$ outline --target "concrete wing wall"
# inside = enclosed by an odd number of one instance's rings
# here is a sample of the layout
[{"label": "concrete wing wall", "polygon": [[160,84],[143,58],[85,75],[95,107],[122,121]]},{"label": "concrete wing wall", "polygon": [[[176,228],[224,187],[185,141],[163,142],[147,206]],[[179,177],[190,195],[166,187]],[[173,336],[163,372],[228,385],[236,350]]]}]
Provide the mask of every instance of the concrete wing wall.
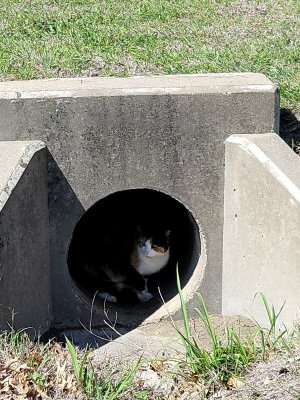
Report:
[{"label": "concrete wing wall", "polygon": [[300,203],[300,159],[276,134],[266,134],[262,135],[233,135],[226,140],[225,181],[224,238],[223,296],[222,309],[224,314],[239,314],[247,316],[253,316],[262,323],[267,323],[267,315],[262,302],[258,295],[254,301],[255,293],[262,292],[275,307],[278,312],[281,306],[285,303],[280,319],[286,323],[291,323],[300,317]]},{"label": "concrete wing wall", "polygon": [[42,142],[0,142],[0,329],[7,329],[10,323],[15,328],[31,327],[42,332],[49,328],[52,318],[50,268],[49,235],[47,178],[47,156],[45,146]]}]

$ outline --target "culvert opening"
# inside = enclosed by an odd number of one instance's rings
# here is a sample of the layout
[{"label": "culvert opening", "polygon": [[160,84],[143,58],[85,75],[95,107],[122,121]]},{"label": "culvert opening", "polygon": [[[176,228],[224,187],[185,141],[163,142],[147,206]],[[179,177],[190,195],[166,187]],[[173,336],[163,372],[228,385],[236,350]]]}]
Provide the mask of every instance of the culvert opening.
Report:
[{"label": "culvert opening", "polygon": [[[191,277],[197,265],[201,251],[201,246],[198,226],[192,215],[184,205],[172,197],[156,190],[148,189],[132,189],[114,193],[100,200],[87,210],[76,225],[69,248],[68,257],[68,263],[69,271],[75,285],[76,290],[86,298],[92,299],[96,293],[94,306],[103,308],[104,297],[110,306],[117,307],[119,317],[123,313],[138,321],[145,319],[162,305],[161,294],[166,302],[173,298],[177,294],[176,277],[176,263],[178,266],[183,288]],[[138,269],[141,259],[149,249],[155,253],[151,260],[150,264]],[[152,295],[138,296],[144,290]],[[153,263],[158,266],[152,270]],[[147,260],[150,255],[146,254]],[[144,252],[140,253],[142,247]]]}]

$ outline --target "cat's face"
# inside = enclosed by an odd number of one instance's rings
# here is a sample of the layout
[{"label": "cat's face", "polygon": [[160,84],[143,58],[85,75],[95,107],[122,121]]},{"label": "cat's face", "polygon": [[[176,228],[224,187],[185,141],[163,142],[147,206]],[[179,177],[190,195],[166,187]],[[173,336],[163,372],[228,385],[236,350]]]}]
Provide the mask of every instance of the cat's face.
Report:
[{"label": "cat's face", "polygon": [[157,235],[150,237],[140,237],[138,241],[138,246],[145,257],[158,257],[164,255],[169,252],[170,245],[169,240],[170,235],[170,231],[169,230],[162,233],[164,234]]}]

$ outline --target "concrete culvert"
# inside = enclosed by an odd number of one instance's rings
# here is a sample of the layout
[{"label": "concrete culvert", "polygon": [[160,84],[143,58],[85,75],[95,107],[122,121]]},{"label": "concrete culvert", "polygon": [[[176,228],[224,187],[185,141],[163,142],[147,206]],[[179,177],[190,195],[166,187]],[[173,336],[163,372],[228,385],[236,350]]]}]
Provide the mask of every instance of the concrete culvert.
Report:
[{"label": "concrete culvert", "polygon": [[[132,300],[127,294],[119,299],[115,305],[120,316],[120,310],[134,307],[136,313],[145,317],[160,307],[162,302],[158,287],[165,301],[169,300],[177,294],[176,277],[175,271],[177,262],[181,279],[182,287],[186,284],[192,275],[197,265],[201,251],[199,231],[198,225],[192,215],[184,205],[170,196],[158,191],[149,189],[133,189],[114,193],[98,201],[86,211],[75,227],[69,248],[68,257],[68,267],[77,292],[82,298],[91,299],[100,287],[102,292],[110,293],[110,287],[102,273],[99,274],[99,265],[105,265],[108,256],[121,264],[117,267],[122,271],[122,264],[127,263],[132,251],[133,241],[137,228],[141,226],[148,230],[150,236],[152,231],[158,228],[163,232],[170,230],[170,254],[168,264],[156,274],[150,276],[148,282],[149,292],[153,293],[153,298],[140,304]],[[96,294],[94,306],[103,308],[103,300]]]}]

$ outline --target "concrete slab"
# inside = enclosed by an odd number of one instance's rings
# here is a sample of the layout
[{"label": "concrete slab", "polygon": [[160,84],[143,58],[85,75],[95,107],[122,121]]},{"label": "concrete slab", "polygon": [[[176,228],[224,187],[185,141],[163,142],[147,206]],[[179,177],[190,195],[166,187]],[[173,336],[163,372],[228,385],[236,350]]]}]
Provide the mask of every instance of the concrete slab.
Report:
[{"label": "concrete slab", "polygon": [[[120,336],[114,340],[106,343],[93,352],[93,359],[95,363],[102,361],[107,358],[114,359],[118,359],[123,362],[137,360],[141,357],[147,360],[151,359],[177,356],[179,359],[185,357],[185,349],[181,338],[173,324],[169,319],[158,323],[152,323],[143,325],[136,329]],[[211,322],[219,339],[225,339],[225,327],[232,328],[244,338],[256,329],[254,322],[246,318],[236,316],[232,317],[228,316],[212,315]],[[194,338],[202,348],[211,349],[211,341],[208,333],[203,324],[198,317],[189,319],[191,333]],[[184,325],[182,319],[175,322],[177,328],[184,334]]]},{"label": "concrete slab", "polygon": [[299,296],[300,280],[299,268],[300,246],[299,226],[300,222],[300,158],[276,135],[271,133],[262,135],[233,135],[226,140],[225,181],[225,200],[223,278],[223,301],[222,312],[228,314],[253,315],[259,322],[266,323],[267,317],[262,301],[258,297],[254,298],[257,292],[262,292],[278,312],[285,303],[279,320],[289,325],[300,318],[300,300]]},{"label": "concrete slab", "polygon": [[1,83],[1,87],[0,98],[5,99],[56,98],[75,97],[108,96],[149,95],[173,94],[212,93],[222,93],[227,94],[249,92],[274,92],[274,85],[265,75],[256,73],[221,73],[217,74],[194,74],[186,75],[140,76],[125,78],[116,78],[112,77],[98,78],[59,78],[28,81],[5,81]]},{"label": "concrete slab", "polygon": [[27,331],[33,335],[38,331],[42,332],[49,328],[52,320],[52,310],[50,268],[49,235],[48,204],[47,175],[47,156],[45,146],[42,142],[0,142],[0,149],[0,248],[0,329],[9,329],[9,324],[15,328],[31,328]]},{"label": "concrete slab", "polygon": [[[8,181],[18,162],[25,150],[26,146],[23,142],[0,142],[0,163],[1,167],[0,172],[0,192],[2,192],[6,186]],[[9,188],[6,189],[9,190]]]},{"label": "concrete slab", "polygon": [[[93,354],[93,363],[99,364],[108,359],[114,362],[129,363],[140,359],[145,360],[160,359],[174,357],[177,359],[181,359],[185,357],[185,349],[181,338],[174,325],[184,334],[184,324],[182,320],[178,320],[173,323],[169,319],[155,323],[145,324],[133,330],[131,330],[123,326],[108,324],[104,327],[93,327],[87,326],[71,329],[53,330],[41,339],[47,340],[51,337],[64,344],[66,336],[78,347],[82,349],[87,347],[94,349]],[[242,339],[247,337],[257,328],[254,322],[246,318],[238,316],[230,316],[210,315],[211,322],[219,339],[222,340],[226,338],[226,327],[234,329],[239,334]],[[206,328],[200,319],[196,318],[190,318],[189,322],[192,336],[202,348],[211,349],[211,340]]]}]

